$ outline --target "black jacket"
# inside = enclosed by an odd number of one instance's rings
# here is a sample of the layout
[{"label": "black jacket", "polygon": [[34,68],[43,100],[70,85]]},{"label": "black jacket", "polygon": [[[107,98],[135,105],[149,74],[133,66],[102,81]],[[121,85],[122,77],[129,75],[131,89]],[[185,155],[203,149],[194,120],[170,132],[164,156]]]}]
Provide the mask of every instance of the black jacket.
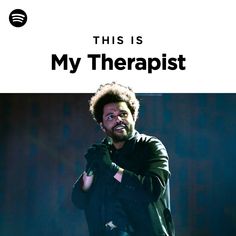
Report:
[{"label": "black jacket", "polygon": [[129,226],[132,230],[134,236],[174,236],[174,229],[170,212],[169,200],[169,176],[170,176],[167,151],[161,141],[154,137],[149,136],[136,132],[133,138],[127,141],[122,149],[116,150],[111,146],[107,140],[103,141],[109,146],[112,161],[124,169],[124,171],[121,183],[110,177],[97,173],[90,191],[83,192],[80,187],[81,177],[75,182],[72,193],[72,201],[79,209],[84,209],[86,216],[90,233],[91,236],[102,236],[105,223],[110,221],[122,228]]}]

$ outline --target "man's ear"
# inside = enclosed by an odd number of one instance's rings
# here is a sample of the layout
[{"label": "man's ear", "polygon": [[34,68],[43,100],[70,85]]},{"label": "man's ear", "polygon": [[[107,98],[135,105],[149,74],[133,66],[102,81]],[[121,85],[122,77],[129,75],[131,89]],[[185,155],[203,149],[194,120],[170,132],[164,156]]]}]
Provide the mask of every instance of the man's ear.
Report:
[{"label": "man's ear", "polygon": [[101,121],[100,123],[100,128],[103,129],[101,130],[105,132],[106,131]]}]

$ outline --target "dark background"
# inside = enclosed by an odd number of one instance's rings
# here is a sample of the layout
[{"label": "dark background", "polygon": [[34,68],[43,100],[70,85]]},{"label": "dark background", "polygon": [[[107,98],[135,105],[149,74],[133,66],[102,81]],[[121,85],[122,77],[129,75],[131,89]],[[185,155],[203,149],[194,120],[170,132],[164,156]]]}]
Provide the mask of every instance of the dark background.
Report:
[{"label": "dark background", "polygon": [[[75,208],[72,204],[70,198],[73,183],[83,170],[85,163],[83,155],[90,144],[97,142],[103,137],[103,133],[90,116],[88,109],[88,100],[92,94],[0,94],[0,101],[0,236],[43,236],[88,236],[87,227],[83,212]],[[177,236],[195,236],[236,235],[236,191],[235,187],[236,147],[235,137],[236,133],[236,94],[137,94],[141,102],[140,116],[136,126],[138,131],[159,137],[167,148],[170,157],[171,179],[171,201]]]}]

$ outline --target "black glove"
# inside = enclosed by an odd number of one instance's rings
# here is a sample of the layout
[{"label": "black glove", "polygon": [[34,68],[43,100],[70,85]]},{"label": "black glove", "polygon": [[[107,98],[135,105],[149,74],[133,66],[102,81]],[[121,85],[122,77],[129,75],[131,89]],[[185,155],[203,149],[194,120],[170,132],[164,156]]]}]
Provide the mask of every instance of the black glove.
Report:
[{"label": "black glove", "polygon": [[112,176],[114,176],[117,172],[119,169],[119,168],[116,164],[111,161],[110,156],[109,150],[105,144],[95,144],[90,147],[85,155],[85,158],[87,162],[86,166],[86,170],[85,170],[88,176],[93,175],[99,167],[100,172],[106,173]]},{"label": "black glove", "polygon": [[93,145],[92,147],[90,147],[85,155],[85,158],[87,162],[85,172],[86,172],[88,176],[90,176],[94,174],[95,171],[96,173],[97,163],[97,158],[96,149]]},{"label": "black glove", "polygon": [[110,154],[107,145],[103,144],[96,144],[91,147],[95,148],[96,157],[96,161],[97,165],[101,172],[107,173],[108,174],[112,176],[113,176],[118,172],[119,168],[120,167],[115,164],[115,162],[114,164],[110,158]]}]

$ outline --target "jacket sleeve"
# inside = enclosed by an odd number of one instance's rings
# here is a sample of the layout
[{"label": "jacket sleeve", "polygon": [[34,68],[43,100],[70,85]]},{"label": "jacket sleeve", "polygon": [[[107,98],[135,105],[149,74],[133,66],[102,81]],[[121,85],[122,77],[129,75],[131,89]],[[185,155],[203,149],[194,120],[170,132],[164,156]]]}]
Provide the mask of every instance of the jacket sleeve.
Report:
[{"label": "jacket sleeve", "polygon": [[143,159],[142,166],[140,173],[136,173],[125,169],[123,175],[121,184],[122,192],[123,197],[133,199],[139,199],[142,201],[155,201],[162,195],[166,188],[167,183],[170,175],[169,169],[168,156],[166,149],[162,143],[158,139],[154,139],[145,144],[144,152],[142,150]]},{"label": "jacket sleeve", "polygon": [[79,178],[76,181],[73,186],[72,191],[71,199],[73,203],[76,207],[80,209],[84,209],[87,204],[88,194],[88,192],[84,192],[81,187],[82,185],[82,175],[84,174],[81,174]]}]

